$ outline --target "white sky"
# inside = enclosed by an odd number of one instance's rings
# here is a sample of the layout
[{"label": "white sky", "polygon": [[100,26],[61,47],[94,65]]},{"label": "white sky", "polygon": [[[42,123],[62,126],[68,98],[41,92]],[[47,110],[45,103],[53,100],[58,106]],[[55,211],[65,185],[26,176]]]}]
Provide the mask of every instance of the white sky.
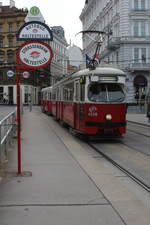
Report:
[{"label": "white sky", "polygon": [[[45,20],[47,25],[52,26],[61,26],[64,28],[65,32],[65,36],[68,43],[69,44],[71,38],[71,43],[76,45],[82,48],[82,39],[81,34],[80,34],[75,37],[75,34],[81,31],[82,29],[82,25],[80,20],[79,17],[81,13],[84,6],[85,0],[15,0],[15,6],[19,8],[24,8],[24,7],[29,9],[33,6],[38,6]],[[10,1],[8,0],[0,0],[0,3],[1,1],[3,5],[9,5]]]}]

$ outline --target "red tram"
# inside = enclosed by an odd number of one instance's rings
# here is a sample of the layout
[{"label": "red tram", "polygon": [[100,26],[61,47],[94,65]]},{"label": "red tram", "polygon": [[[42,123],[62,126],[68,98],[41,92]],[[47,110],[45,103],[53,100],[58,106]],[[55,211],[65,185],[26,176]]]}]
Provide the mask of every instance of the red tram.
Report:
[{"label": "red tram", "polygon": [[42,99],[41,103],[42,111],[51,114],[64,123],[66,123],[70,128],[79,133],[90,135],[105,135],[109,134],[114,135],[121,135],[126,133],[126,105],[125,82],[125,78],[126,76],[124,72],[118,69],[106,67],[98,67],[93,70],[86,69],[77,72],[63,79],[57,83],[53,86],[42,89]]}]

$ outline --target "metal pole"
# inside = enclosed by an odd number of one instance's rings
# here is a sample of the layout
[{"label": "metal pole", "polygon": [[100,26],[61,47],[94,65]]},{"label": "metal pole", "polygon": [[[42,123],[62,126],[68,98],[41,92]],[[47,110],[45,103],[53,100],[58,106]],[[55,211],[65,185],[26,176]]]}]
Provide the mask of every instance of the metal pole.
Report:
[{"label": "metal pole", "polygon": [[21,120],[20,105],[20,81],[19,66],[19,62],[18,55],[17,53],[16,60],[16,80],[17,96],[17,139],[18,143],[17,141],[18,151],[18,175],[21,175],[22,174],[21,165]]},{"label": "metal pole", "polygon": [[1,129],[1,121],[0,123],[0,163],[2,160],[2,149],[1,142],[2,138]]}]

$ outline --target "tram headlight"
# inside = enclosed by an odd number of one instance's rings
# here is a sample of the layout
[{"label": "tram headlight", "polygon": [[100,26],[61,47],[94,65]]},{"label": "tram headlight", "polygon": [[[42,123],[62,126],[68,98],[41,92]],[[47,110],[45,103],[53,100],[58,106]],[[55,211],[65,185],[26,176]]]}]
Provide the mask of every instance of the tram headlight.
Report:
[{"label": "tram headlight", "polygon": [[112,119],[112,115],[110,114],[106,114],[105,119],[109,121],[113,120]]}]

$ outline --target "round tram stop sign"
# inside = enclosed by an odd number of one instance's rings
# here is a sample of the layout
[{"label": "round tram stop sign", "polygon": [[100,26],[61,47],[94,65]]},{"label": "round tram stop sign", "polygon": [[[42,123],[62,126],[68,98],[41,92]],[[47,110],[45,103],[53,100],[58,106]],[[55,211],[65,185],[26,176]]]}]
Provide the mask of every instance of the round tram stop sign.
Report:
[{"label": "round tram stop sign", "polygon": [[42,68],[46,66],[51,63],[51,61],[53,57],[53,52],[50,46],[47,44],[43,42],[39,41],[29,41],[20,46],[19,51],[18,49],[18,54],[19,60],[20,60],[22,64],[24,64],[26,68],[33,69]]}]

